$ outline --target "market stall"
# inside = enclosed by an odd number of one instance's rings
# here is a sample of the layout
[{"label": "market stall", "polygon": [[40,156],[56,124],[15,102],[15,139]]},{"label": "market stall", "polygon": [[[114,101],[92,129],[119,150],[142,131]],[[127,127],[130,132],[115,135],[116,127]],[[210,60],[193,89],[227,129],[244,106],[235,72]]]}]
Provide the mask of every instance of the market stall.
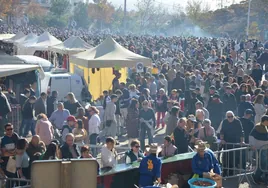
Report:
[{"label": "market stall", "polygon": [[112,88],[112,81],[114,77],[113,73],[114,70],[118,71],[122,74],[120,81],[126,82],[127,72],[126,66],[130,68],[135,67],[137,63],[142,62],[144,66],[151,66],[152,61],[148,58],[141,56],[130,51],[118,44],[115,40],[109,37],[96,47],[74,55],[70,56],[70,72],[74,72],[79,69],[83,74],[86,81],[89,86],[89,89],[94,99],[98,98],[102,94],[103,90],[108,90]]},{"label": "market stall", "polygon": [[92,46],[91,45],[87,43],[79,37],[73,36],[71,36],[71,37],[64,41],[64,42],[57,45],[53,46],[50,47],[50,51],[57,53],[57,56],[60,67],[64,68],[68,70],[69,70],[69,59],[70,55],[72,55],[86,50],[92,48]]},{"label": "market stall", "polygon": [[[138,185],[139,176],[138,169],[140,163],[136,162],[132,164],[120,164],[115,167],[111,169],[102,169],[98,178],[98,186],[108,188],[116,188],[120,187],[135,188],[134,184]],[[179,187],[183,187],[183,186],[187,185],[187,181],[190,177],[192,173],[191,164],[191,160],[195,153],[196,152],[190,152],[192,153],[179,154],[169,158],[162,159],[162,166],[161,175],[162,183],[167,183],[170,175],[174,174],[178,174],[178,183]]]},{"label": "market stall", "polygon": [[39,57],[41,57],[48,60],[49,59],[51,59],[49,52],[49,47],[62,43],[63,42],[59,40],[53,36],[48,32],[44,32],[43,34],[39,36],[35,43],[33,43],[29,45],[24,45],[25,50],[25,54],[20,54],[23,55],[35,55]]}]

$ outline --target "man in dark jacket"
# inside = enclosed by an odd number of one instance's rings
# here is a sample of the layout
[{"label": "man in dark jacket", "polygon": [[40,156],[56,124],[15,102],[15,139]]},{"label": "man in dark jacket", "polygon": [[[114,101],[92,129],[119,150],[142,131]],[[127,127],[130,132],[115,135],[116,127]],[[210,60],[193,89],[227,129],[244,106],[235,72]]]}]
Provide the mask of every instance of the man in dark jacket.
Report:
[{"label": "man in dark jacket", "polygon": [[261,66],[265,65],[265,71],[266,73],[268,69],[267,64],[268,66],[268,49],[265,49],[264,54],[263,52],[257,60],[257,64],[258,62]]},{"label": "man in dark jacket", "polygon": [[34,105],[36,101],[36,97],[34,96],[30,96],[28,100],[27,100],[23,106],[22,113],[22,123],[19,130],[19,134],[24,137],[26,137],[31,129],[32,136],[33,135],[35,135],[34,119],[33,116]]},{"label": "man in dark jacket", "polygon": [[21,94],[20,95],[20,96],[19,100],[20,104],[22,110],[23,106],[28,98],[30,97],[31,93],[29,89],[24,89],[23,93]]},{"label": "man in dark jacket", "polygon": [[197,102],[201,102],[196,98],[196,93],[192,92],[191,97],[191,98],[187,104],[187,110],[188,108],[187,115],[193,114],[194,115],[195,115],[196,109],[195,103],[196,104]]},{"label": "man in dark jacket", "polygon": [[251,120],[253,113],[254,112],[250,109],[247,109],[245,112],[243,117],[239,118],[240,121],[242,125],[244,132],[245,143],[249,143],[249,135],[253,128],[254,128],[254,124],[252,120]]},{"label": "man in dark jacket", "polygon": [[122,94],[119,99],[120,103],[120,107],[121,121],[122,119],[121,123],[121,126],[125,127],[125,123],[127,115],[127,110],[129,106],[130,102],[130,96],[129,91],[126,87],[125,83],[121,82],[123,83],[120,83],[120,88],[122,92]]},{"label": "man in dark jacket", "polygon": [[207,109],[209,111],[211,123],[215,130],[217,130],[223,118],[224,113],[223,110],[223,104],[221,100],[220,99],[220,98],[219,94],[215,94],[212,98],[211,102],[208,104]]},{"label": "man in dark jacket", "polygon": [[186,123],[186,122],[183,118],[178,121],[178,126],[174,129],[173,133],[175,144],[175,145],[177,148],[177,153],[179,154],[186,153],[188,152],[189,138],[189,137],[185,129]]},{"label": "man in dark jacket", "polygon": [[75,143],[74,145],[74,135],[72,133],[68,133],[65,138],[66,141],[65,142],[61,147],[60,150],[61,150],[62,158],[65,159],[76,159],[80,157],[80,154],[78,149],[76,145]]},{"label": "man in dark jacket", "polygon": [[251,117],[253,121],[255,116],[256,115],[255,110],[251,102],[246,101],[246,96],[244,95],[242,95],[240,101],[241,101],[238,107],[238,115],[239,117],[243,117],[245,112],[247,109],[251,109],[253,113]]},{"label": "man in dark jacket", "polygon": [[232,112],[236,113],[237,105],[236,99],[234,95],[231,93],[232,89],[230,86],[227,86],[226,88],[226,92],[223,96],[223,101],[222,101],[224,105],[224,112],[230,111],[234,111]]},{"label": "man in dark jacket", "polygon": [[54,111],[56,110],[57,100],[58,92],[56,91],[52,91],[52,95],[48,97],[47,98],[47,117],[49,118]]},{"label": "man in dark jacket", "polygon": [[185,79],[182,77],[180,72],[177,72],[176,77],[172,82],[172,89],[177,89],[177,90],[181,89],[183,93],[185,90]]},{"label": "man in dark jacket", "polygon": [[259,86],[260,82],[262,79],[262,70],[260,64],[256,64],[253,70],[252,71],[251,77],[252,77],[255,82],[257,87]]},{"label": "man in dark jacket", "polygon": [[35,115],[36,117],[40,114],[42,113],[47,114],[47,94],[43,92],[42,92],[40,97],[37,100],[34,107],[35,107]]},{"label": "man in dark jacket", "polygon": [[4,126],[7,122],[8,121],[7,118],[7,114],[11,112],[11,108],[7,98],[5,94],[2,92],[2,88],[0,86],[0,136],[3,136],[4,134]]}]

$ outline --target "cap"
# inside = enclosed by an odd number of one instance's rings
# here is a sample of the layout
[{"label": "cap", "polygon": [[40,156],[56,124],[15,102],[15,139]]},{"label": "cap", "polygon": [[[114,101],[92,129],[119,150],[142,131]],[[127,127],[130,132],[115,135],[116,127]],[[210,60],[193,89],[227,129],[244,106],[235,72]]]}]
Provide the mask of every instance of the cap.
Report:
[{"label": "cap", "polygon": [[251,109],[247,109],[245,112],[245,114],[253,114],[253,111]]},{"label": "cap", "polygon": [[71,115],[67,117],[67,121],[70,121],[77,122],[77,119],[73,116]]},{"label": "cap", "polygon": [[187,119],[193,122],[196,122],[196,118],[194,117],[190,117]]},{"label": "cap", "polygon": [[161,150],[161,149],[158,145],[157,143],[153,143],[150,145],[150,149],[149,152],[152,153],[156,154],[160,152]]},{"label": "cap", "polygon": [[261,122],[268,121],[268,115],[264,115],[263,117],[262,115]]},{"label": "cap", "polygon": [[210,88],[208,89],[212,90],[216,90],[216,87],[214,86],[210,86]]},{"label": "cap", "polygon": [[220,95],[217,93],[213,95],[213,98],[220,98]]},{"label": "cap", "polygon": [[232,89],[231,86],[226,86],[226,89]]}]

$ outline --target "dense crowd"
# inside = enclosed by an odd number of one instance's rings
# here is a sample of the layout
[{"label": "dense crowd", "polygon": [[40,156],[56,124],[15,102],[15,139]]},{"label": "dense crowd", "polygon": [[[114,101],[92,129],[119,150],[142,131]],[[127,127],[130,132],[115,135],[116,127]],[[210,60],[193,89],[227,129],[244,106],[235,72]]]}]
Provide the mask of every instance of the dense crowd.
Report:
[{"label": "dense crowd", "polygon": [[[76,99],[73,93],[68,93],[66,102],[57,101],[57,91],[53,91],[50,95],[43,93],[37,99],[34,91],[29,84],[22,94],[19,102],[22,108],[22,115],[23,119],[18,134],[14,132],[13,125],[7,123],[7,114],[11,111],[8,98],[1,92],[0,103],[0,127],[4,128],[5,134],[1,141],[2,157],[3,161],[2,168],[7,177],[15,177],[15,173],[6,170],[10,156],[16,156],[16,166],[20,178],[29,178],[31,162],[35,160],[44,160],[66,158],[91,158],[97,154],[86,144],[97,144],[103,142],[100,167],[105,168],[113,168],[117,163],[117,153],[115,147],[121,135],[126,135],[129,140],[130,150],[125,153],[125,162],[143,161],[140,167],[140,172],[148,175],[148,170],[143,169],[144,159],[153,160],[158,168],[161,164],[156,156],[168,157],[178,154],[185,153],[196,146],[201,156],[211,156],[212,151],[218,150],[217,142],[222,144],[233,143],[250,144],[253,149],[258,149],[262,146],[268,144],[268,114],[266,109],[268,104],[268,83],[266,73],[268,58],[268,45],[256,40],[247,40],[243,41],[229,40],[229,44],[222,51],[217,47],[218,40],[214,38],[143,36],[115,36],[116,40],[131,51],[153,59],[153,67],[145,68],[143,72],[139,72],[134,68],[130,70],[126,81],[120,81],[121,74],[116,72],[112,84],[112,90],[103,91],[103,95],[98,100],[104,111],[105,115],[101,116],[96,106],[83,107]],[[55,28],[46,28],[50,33],[63,41],[73,34],[79,36],[89,43],[96,45],[105,37],[80,30],[79,31],[59,30]],[[164,143],[158,153],[158,146],[154,144],[154,131],[165,128],[165,134]],[[195,160],[200,160],[198,156],[193,159],[193,171],[200,176],[209,177],[211,174],[203,174],[200,172],[206,172],[209,161],[195,166]],[[30,32],[43,33],[43,28],[31,27],[27,28],[11,28],[15,32],[22,30],[26,34]],[[256,183],[262,182],[262,172],[258,169],[254,175],[254,179]],[[11,32],[9,28],[1,25],[0,33]],[[141,178],[140,185],[152,184],[148,180]],[[207,151],[203,144],[200,140],[207,142],[211,150]],[[31,131],[32,138],[29,144],[26,139],[29,135]],[[160,176],[159,172],[152,176],[159,181]],[[212,162],[211,168],[217,168],[218,164]],[[147,136],[149,145],[144,144]],[[215,170],[215,174],[220,174],[220,170]]]}]

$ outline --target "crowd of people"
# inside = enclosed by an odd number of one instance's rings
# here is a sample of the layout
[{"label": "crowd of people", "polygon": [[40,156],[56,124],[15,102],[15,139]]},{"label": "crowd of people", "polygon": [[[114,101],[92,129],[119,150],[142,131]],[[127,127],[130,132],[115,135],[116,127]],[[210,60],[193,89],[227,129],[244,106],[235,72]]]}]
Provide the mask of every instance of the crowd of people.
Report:
[{"label": "crowd of people", "polygon": [[[126,81],[120,81],[121,74],[117,72],[112,82],[112,90],[103,91],[103,96],[98,99],[104,110],[104,114],[102,118],[97,107],[91,106],[85,109],[75,97],[73,93],[68,93],[64,103],[57,100],[58,91],[53,91],[49,97],[47,93],[41,93],[40,97],[36,98],[34,91],[29,85],[21,95],[20,102],[22,109],[22,121],[18,134],[14,132],[14,126],[7,122],[7,115],[11,110],[7,97],[0,91],[0,127],[5,129],[0,131],[4,136],[1,141],[2,168],[6,176],[14,177],[17,171],[20,178],[30,178],[30,166],[32,161],[68,158],[92,158],[91,149],[87,145],[103,142],[100,165],[103,168],[113,168],[117,163],[118,155],[115,147],[122,135],[126,135],[129,141],[130,150],[125,153],[125,163],[140,161],[140,185],[144,186],[153,184],[152,179],[160,181],[161,160],[157,156],[167,157],[188,152],[190,148],[195,148],[199,151],[193,159],[193,172],[200,177],[212,177],[211,172],[221,175],[218,162],[212,153],[218,149],[216,142],[223,144],[232,143],[250,144],[253,149],[258,149],[262,146],[268,144],[268,113],[266,109],[268,104],[268,77],[266,73],[268,58],[268,44],[255,40],[236,41],[232,39],[222,54],[217,45],[217,38],[182,37],[138,36],[117,36],[115,40],[134,52],[153,59],[153,67],[145,67],[143,72],[139,72],[134,68],[129,70],[129,76]],[[59,31],[54,28],[47,28],[53,35],[62,40],[74,34],[96,45],[104,38],[81,31]],[[163,143],[155,144],[155,132],[165,128]],[[7,167],[8,162],[16,155],[16,170],[11,172]],[[253,176],[256,183],[262,183],[262,173],[259,168]],[[30,32],[41,33],[42,28],[24,28],[25,35]],[[9,27],[1,26],[0,33],[9,32]],[[32,135],[30,143],[24,138],[29,138],[29,131]],[[147,169],[149,160],[153,164],[151,169]],[[210,151],[204,145],[204,141],[210,145]],[[148,136],[148,145],[144,142]],[[201,164],[196,161],[204,159]],[[22,29],[13,28],[13,31]]]}]

